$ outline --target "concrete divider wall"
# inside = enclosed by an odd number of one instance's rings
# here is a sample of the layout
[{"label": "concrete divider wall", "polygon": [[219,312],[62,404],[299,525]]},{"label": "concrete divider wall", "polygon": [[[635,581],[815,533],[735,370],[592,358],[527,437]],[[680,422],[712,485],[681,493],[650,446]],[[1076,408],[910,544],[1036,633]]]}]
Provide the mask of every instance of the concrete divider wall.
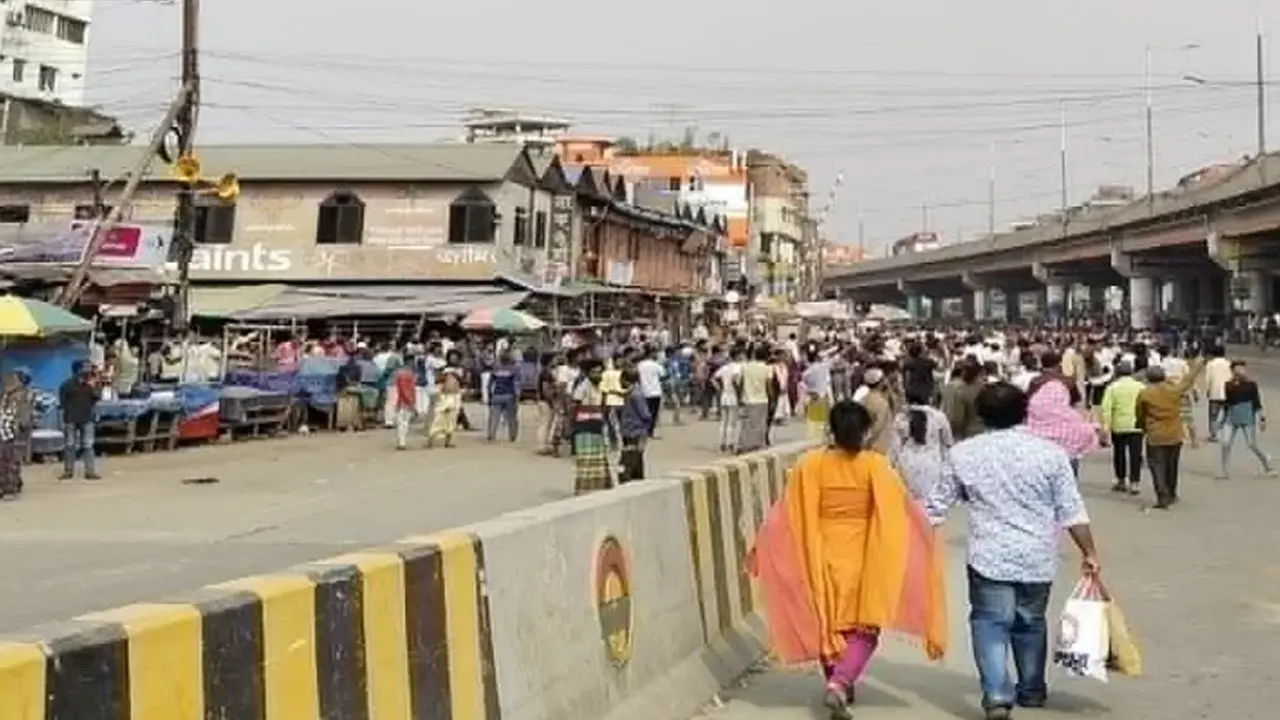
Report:
[{"label": "concrete divider wall", "polygon": [[162,602],[134,605],[37,628],[18,636],[0,638],[0,720],[579,720],[681,719],[760,656],[758,602],[742,560],[768,507],[780,495],[787,469],[806,446],[799,444],[709,465],[674,479],[649,481],[506,515],[467,527],[207,588]]}]

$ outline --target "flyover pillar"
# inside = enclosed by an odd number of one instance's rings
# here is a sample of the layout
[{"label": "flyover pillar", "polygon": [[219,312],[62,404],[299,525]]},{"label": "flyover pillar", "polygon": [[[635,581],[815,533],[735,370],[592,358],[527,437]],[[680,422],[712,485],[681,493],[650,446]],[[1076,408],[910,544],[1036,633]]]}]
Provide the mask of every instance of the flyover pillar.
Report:
[{"label": "flyover pillar", "polygon": [[971,306],[972,310],[971,319],[977,322],[982,322],[989,319],[988,293],[984,288],[977,290],[973,290],[971,294],[972,298]]},{"label": "flyover pillar", "polygon": [[1067,302],[1068,288],[1065,283],[1047,283],[1045,290],[1046,314],[1051,324],[1056,325],[1061,324],[1067,313]]},{"label": "flyover pillar", "polygon": [[908,313],[913,321],[918,321],[922,320],[924,315],[923,302],[923,296],[914,293],[907,296],[906,301],[906,308]]},{"label": "flyover pillar", "polygon": [[1267,274],[1261,271],[1246,271],[1233,278],[1233,297],[1238,297],[1238,308],[1246,312],[1250,312],[1260,315],[1266,314],[1270,305],[1268,293],[1270,283]]},{"label": "flyover pillar", "polygon": [[1108,288],[1103,286],[1094,286],[1090,285],[1088,289],[1088,311],[1091,313],[1102,313],[1108,311],[1107,302],[1107,294]]},{"label": "flyover pillar", "polygon": [[1195,315],[1194,308],[1196,288],[1196,279],[1192,277],[1177,277],[1172,282],[1169,312],[1173,316],[1185,319],[1189,319]]},{"label": "flyover pillar", "polygon": [[970,319],[976,322],[984,322],[991,319],[990,308],[990,291],[986,283],[975,274],[970,271],[964,271],[961,276],[961,280],[964,287],[972,292],[972,300],[966,304],[968,310],[971,305],[972,313]]},{"label": "flyover pillar", "polygon": [[1219,314],[1223,312],[1224,304],[1224,294],[1216,278],[1206,274],[1201,276],[1197,279],[1198,309],[1200,314]]},{"label": "flyover pillar", "polygon": [[1132,328],[1136,330],[1148,330],[1154,327],[1157,282],[1147,277],[1130,277],[1129,282],[1129,305]]}]

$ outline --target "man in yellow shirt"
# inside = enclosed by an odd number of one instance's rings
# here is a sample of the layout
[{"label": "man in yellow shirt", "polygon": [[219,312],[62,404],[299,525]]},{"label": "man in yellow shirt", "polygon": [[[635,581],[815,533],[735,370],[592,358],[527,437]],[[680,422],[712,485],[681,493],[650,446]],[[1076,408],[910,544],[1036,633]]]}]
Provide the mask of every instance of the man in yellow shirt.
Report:
[{"label": "man in yellow shirt", "polygon": [[771,396],[776,397],[778,383],[773,367],[769,364],[770,356],[768,349],[762,346],[756,349],[751,360],[745,363],[738,381],[742,421],[737,448],[738,452],[748,452],[764,449],[767,445],[770,419],[769,408]]},{"label": "man in yellow shirt", "polygon": [[1143,454],[1143,434],[1137,425],[1137,400],[1145,385],[1134,377],[1132,364],[1121,360],[1113,370],[1115,378],[1105,389],[1099,411],[1099,418],[1104,443],[1111,442],[1115,483],[1112,488],[1113,492],[1128,492],[1133,495],[1139,494]]},{"label": "man in yellow shirt", "polygon": [[618,416],[620,409],[624,405],[626,396],[622,384],[622,370],[618,365],[621,358],[608,358],[600,381],[599,388],[603,395],[605,411],[607,436],[611,444],[615,449],[621,446],[621,438],[619,433]]}]

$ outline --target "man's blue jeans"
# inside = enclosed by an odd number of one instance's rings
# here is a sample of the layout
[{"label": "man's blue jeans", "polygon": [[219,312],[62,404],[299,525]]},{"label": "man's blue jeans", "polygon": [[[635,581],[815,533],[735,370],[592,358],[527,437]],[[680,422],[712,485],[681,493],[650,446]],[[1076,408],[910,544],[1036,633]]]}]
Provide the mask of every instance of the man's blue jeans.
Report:
[{"label": "man's blue jeans", "polygon": [[74,474],[77,457],[83,459],[85,475],[95,475],[95,425],[91,422],[80,424],[64,424],[63,428],[64,438],[63,460],[64,468],[64,474],[69,475]]},{"label": "man's blue jeans", "polygon": [[511,442],[516,442],[518,438],[519,425],[518,420],[518,399],[514,396],[491,396],[489,402],[487,424],[487,440],[492,441],[496,438],[500,425],[505,424],[508,432],[508,437]]},{"label": "man's blue jeans", "polygon": [[[1044,703],[1046,695],[1047,630],[1045,617],[1051,588],[1051,583],[1016,583],[995,581],[982,576],[970,567],[968,571],[971,640],[983,695],[983,708],[1012,707],[1016,704],[1037,705]],[[1017,682],[1011,678],[1009,663],[1011,653]]]}]

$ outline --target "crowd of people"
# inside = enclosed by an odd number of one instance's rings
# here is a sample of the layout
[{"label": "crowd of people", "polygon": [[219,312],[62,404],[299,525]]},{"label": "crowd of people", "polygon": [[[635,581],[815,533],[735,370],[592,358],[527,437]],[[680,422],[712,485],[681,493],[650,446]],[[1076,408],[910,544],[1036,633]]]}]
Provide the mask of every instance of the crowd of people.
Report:
[{"label": "crowd of people", "polygon": [[1257,447],[1257,433],[1266,423],[1261,393],[1243,361],[1229,359],[1221,343],[1135,334],[1076,333],[1046,330],[1017,333],[937,332],[878,333],[854,339],[824,339],[801,346],[797,361],[804,416],[827,429],[827,443],[803,456],[789,479],[784,498],[758,535],[752,563],[763,584],[777,656],[790,661],[821,660],[827,680],[825,702],[833,718],[849,718],[856,685],[875,652],[882,632],[894,631],[918,637],[931,659],[946,653],[946,604],[940,543],[930,528],[944,524],[955,505],[967,505],[967,574],[970,634],[987,719],[1008,719],[1015,707],[1042,707],[1048,698],[1046,667],[1050,660],[1046,610],[1059,563],[1058,543],[1064,530],[1081,552],[1081,576],[1101,587],[1101,566],[1079,484],[1082,458],[1109,445],[1116,493],[1139,495],[1145,465],[1155,500],[1143,510],[1164,511],[1177,505],[1183,446],[1197,446],[1195,407],[1205,400],[1209,442],[1220,443],[1220,475],[1228,478],[1232,449],[1238,438],[1254,453],[1264,474],[1275,475],[1271,459]]}]

